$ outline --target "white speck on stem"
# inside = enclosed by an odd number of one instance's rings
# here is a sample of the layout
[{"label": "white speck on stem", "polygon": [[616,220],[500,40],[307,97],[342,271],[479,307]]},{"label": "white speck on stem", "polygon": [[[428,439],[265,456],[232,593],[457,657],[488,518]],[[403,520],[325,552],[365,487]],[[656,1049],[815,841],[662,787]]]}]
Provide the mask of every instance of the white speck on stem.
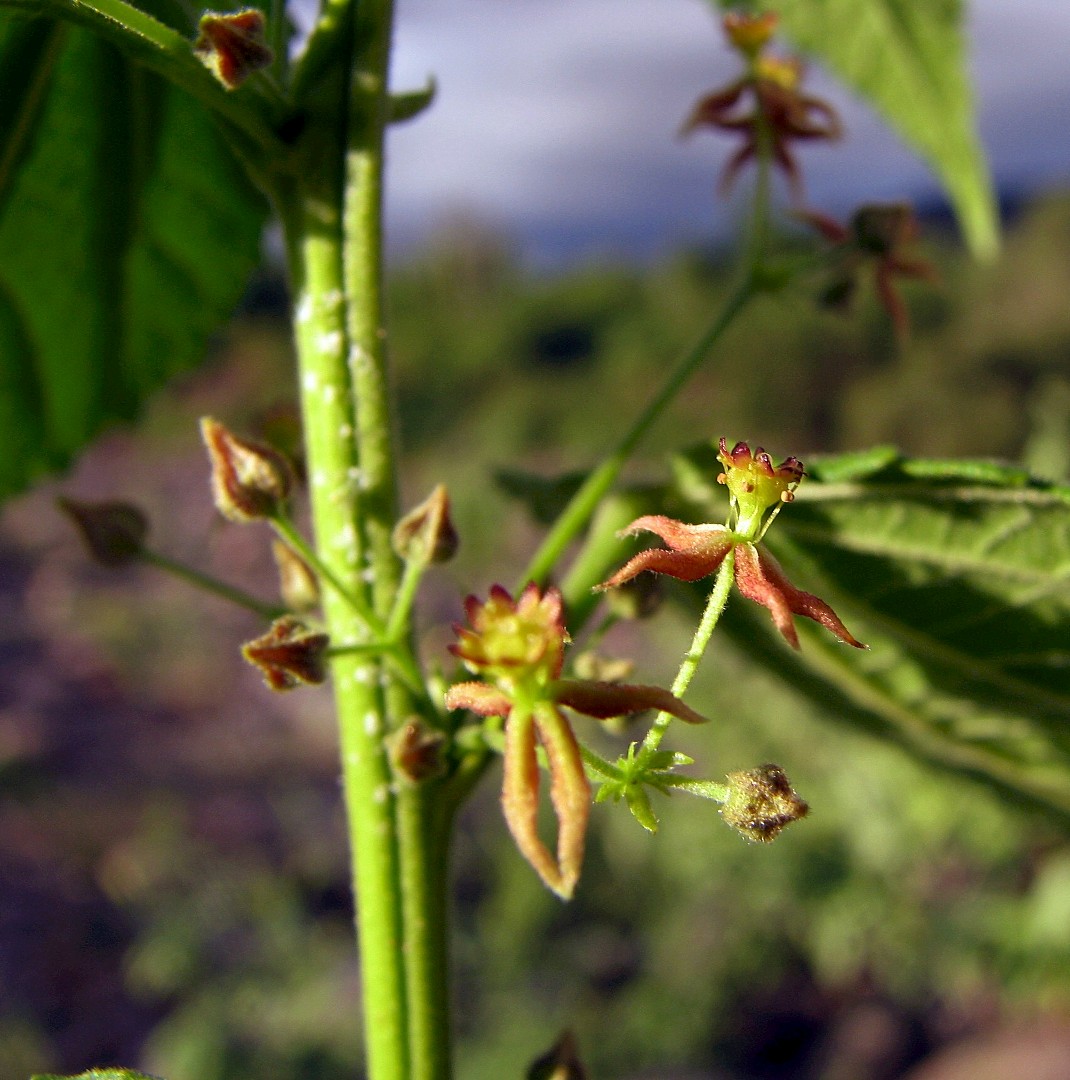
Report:
[{"label": "white speck on stem", "polygon": [[334,404],[338,397],[338,388],[333,384],[328,384],[323,387],[322,393],[323,401],[328,405]]},{"label": "white speck on stem", "polygon": [[303,324],[308,322],[313,316],[315,306],[315,302],[312,295],[307,293],[302,296],[295,309],[295,319],[298,324]]},{"label": "white speck on stem", "polygon": [[313,488],[322,488],[326,482],[326,474],[321,470],[318,469],[313,471],[310,478],[310,482]]},{"label": "white speck on stem", "polygon": [[347,423],[340,424],[338,431],[338,435],[341,440],[346,441],[350,440],[353,435],[353,429],[351,425]]},{"label": "white speck on stem", "polygon": [[390,789],[388,784],[379,784],[374,790],[373,795],[373,799],[375,803],[382,805],[386,803],[390,796]]},{"label": "white speck on stem", "polygon": [[313,393],[319,388],[319,379],[318,374],[314,371],[308,371],[303,375],[302,382],[303,390],[307,393]]},{"label": "white speck on stem", "polygon": [[370,711],[365,714],[363,724],[365,734],[369,737],[376,737],[381,731],[380,719],[377,713],[373,711]]},{"label": "white speck on stem", "polygon": [[343,336],[341,332],[337,330],[331,330],[318,335],[315,342],[317,350],[323,354],[334,355],[339,354],[343,346]]}]

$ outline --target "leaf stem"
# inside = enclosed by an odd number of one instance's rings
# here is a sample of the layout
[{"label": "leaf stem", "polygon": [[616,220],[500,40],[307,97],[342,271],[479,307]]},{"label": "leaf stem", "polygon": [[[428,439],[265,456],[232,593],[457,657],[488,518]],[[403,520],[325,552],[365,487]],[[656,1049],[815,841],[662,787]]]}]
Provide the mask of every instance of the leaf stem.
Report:
[{"label": "leaf stem", "polygon": [[269,620],[273,620],[285,614],[287,610],[285,606],[262,601],[248,593],[176,560],[147,549],[142,549],[140,556],[144,561],[200,590],[207,592],[260,615]]},{"label": "leaf stem", "polygon": [[[708,645],[713,632],[726,606],[734,579],[734,551],[730,550],[722,563],[702,617],[693,637],[691,645],[682,662],[671,687],[671,693],[681,698],[687,690]],[[670,713],[658,712],[643,742],[643,751],[650,752],[657,750],[666,731],[673,718]]]},{"label": "leaf stem", "polygon": [[613,486],[633,451],[655,422],[706,358],[713,347],[757,292],[752,275],[747,274],[737,286],[713,321],[688,351],[682,356],[657,395],[649,403],[614,449],[590,475],[562,512],[517,583],[516,589],[520,591],[530,580],[542,584],[569,544],[586,526],[602,498]]}]

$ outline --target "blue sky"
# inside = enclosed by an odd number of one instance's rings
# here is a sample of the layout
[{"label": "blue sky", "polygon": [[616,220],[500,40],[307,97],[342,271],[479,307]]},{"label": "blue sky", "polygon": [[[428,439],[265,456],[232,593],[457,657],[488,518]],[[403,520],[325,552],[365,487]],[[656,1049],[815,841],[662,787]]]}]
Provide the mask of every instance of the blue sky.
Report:
[{"label": "blue sky", "polygon": [[[733,210],[714,199],[715,179],[731,143],[705,131],[681,142],[675,132],[697,97],[731,77],[736,63],[722,43],[707,0],[400,0],[393,82],[398,90],[423,84],[432,73],[440,84],[436,104],[417,120],[394,129],[390,143],[389,228],[395,246],[416,245],[452,219],[473,219],[502,229],[532,260],[553,262],[606,253],[644,255],[724,233]],[[970,7],[970,37],[978,96],[981,135],[1001,188],[1035,190],[1070,184],[1070,84],[1065,56],[1070,37],[1070,0],[974,0]],[[841,145],[805,147],[803,160],[810,203],[835,212],[875,199],[930,198],[936,190],[928,170],[865,106],[854,101],[818,70],[812,70],[807,85],[838,103],[848,133]]]}]

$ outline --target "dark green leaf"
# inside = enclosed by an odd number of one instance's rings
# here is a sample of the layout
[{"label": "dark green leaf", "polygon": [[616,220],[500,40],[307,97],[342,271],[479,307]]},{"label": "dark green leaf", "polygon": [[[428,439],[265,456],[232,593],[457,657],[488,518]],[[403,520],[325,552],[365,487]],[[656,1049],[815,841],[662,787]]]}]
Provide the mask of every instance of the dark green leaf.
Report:
[{"label": "dark green leaf", "polygon": [[0,498],[18,491],[43,472],[60,467],[107,423],[133,417],[151,390],[203,359],[209,337],[231,313],[259,256],[259,239],[267,208],[236,163],[205,107],[120,55],[113,46],[84,29],[3,14],[0,23],[0,223]]}]

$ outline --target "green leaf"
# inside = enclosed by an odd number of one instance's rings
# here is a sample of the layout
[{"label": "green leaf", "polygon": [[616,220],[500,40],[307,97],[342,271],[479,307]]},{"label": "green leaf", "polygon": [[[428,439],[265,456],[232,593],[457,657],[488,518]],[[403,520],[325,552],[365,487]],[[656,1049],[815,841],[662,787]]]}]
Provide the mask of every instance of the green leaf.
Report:
[{"label": "green leaf", "polygon": [[6,14],[0,15],[0,495],[11,496],[46,471],[61,467],[108,423],[133,417],[147,396],[169,378],[201,361],[210,336],[232,311],[257,260],[266,204],[241,170],[204,105],[125,58],[110,43],[79,27]]},{"label": "green leaf", "polygon": [[[827,600],[853,632],[871,646],[867,653],[849,649],[804,619],[796,620],[802,640],[801,653],[784,646],[763,609],[738,599],[731,602],[723,624],[746,651],[815,702],[831,718],[852,721],[899,742],[930,761],[983,780],[1070,823],[1070,488],[1031,480],[1018,469],[985,462],[933,461],[901,458],[846,479],[822,481],[820,476],[850,476],[849,459],[808,462],[809,477],[765,538],[795,585]],[[705,449],[692,457],[694,468],[710,453]]]},{"label": "green leaf", "polygon": [[998,216],[985,160],[977,137],[963,29],[965,4],[960,0],[759,0],[755,7],[779,13],[784,36],[823,63],[849,87],[869,99],[894,129],[929,162],[948,192],[968,244],[977,256],[992,257],[998,248]]}]

